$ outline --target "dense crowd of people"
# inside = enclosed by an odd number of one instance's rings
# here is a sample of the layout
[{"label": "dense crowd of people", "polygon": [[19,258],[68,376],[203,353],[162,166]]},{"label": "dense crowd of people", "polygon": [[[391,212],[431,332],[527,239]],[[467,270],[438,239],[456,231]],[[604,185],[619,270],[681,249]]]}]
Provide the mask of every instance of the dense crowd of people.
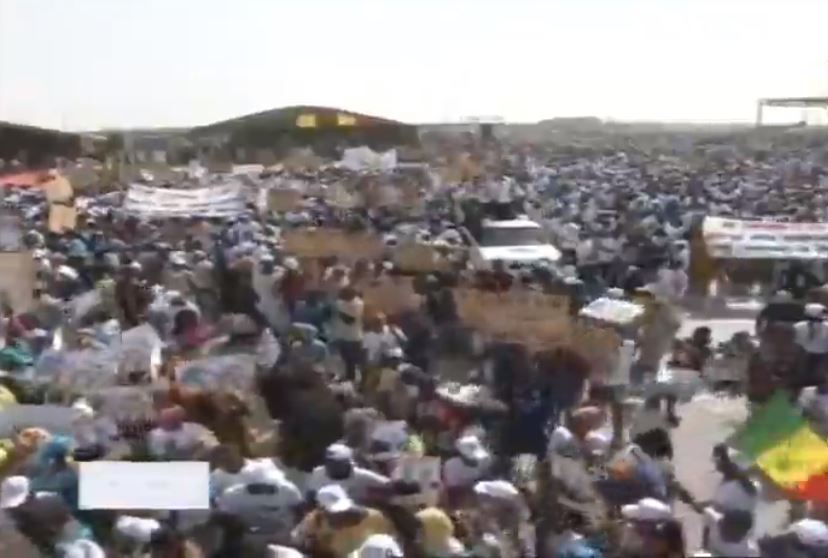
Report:
[{"label": "dense crowd of people", "polygon": [[[825,220],[824,177],[828,171],[814,150],[698,156],[648,156],[637,150],[562,156],[537,148],[498,148],[498,171],[452,183],[425,173],[415,183],[423,210],[336,206],[304,190],[302,205],[279,212],[252,205],[233,218],[148,218],[126,212],[109,195],[84,200],[74,231],[48,232],[48,206],[33,192],[6,194],[5,206],[29,218],[23,240],[38,265],[34,303],[21,309],[17,300],[3,299],[3,347],[0,351],[0,415],[21,406],[65,407],[68,424],[21,424],[0,443],[0,555],[74,557],[120,556],[415,557],[541,557],[828,556],[828,515],[823,502],[796,502],[789,527],[771,536],[757,533],[757,509],[766,489],[749,461],[722,442],[710,454],[721,479],[710,501],[699,501],[674,475],[672,433],[681,420],[677,404],[687,394],[660,375],[663,369],[691,370],[700,384],[714,361],[745,374],[708,380],[709,389],[744,392],[754,410],[782,389],[800,404],[812,423],[828,432],[828,331],[824,307],[806,297],[825,281],[819,263],[782,264],[766,277],[773,295],[757,320],[757,329],[716,348],[708,327],[681,339],[682,304],[709,296],[714,283],[740,284],[739,272],[692,253],[704,242],[698,231],[704,216],[819,222]],[[636,321],[610,325],[620,342],[603,370],[579,345],[536,346],[517,338],[489,339],[463,320],[455,294],[458,287],[502,293],[535,292],[566,298],[572,323],[597,298],[642,309]],[[88,510],[79,499],[79,464],[99,460],[210,462],[209,510]],[[475,238],[486,220],[511,218],[525,214],[540,224],[563,255],[560,261],[475,269],[461,253],[447,268],[413,273],[396,265],[392,252],[407,236],[443,249],[462,248],[465,231]],[[313,259],[286,249],[285,234],[314,227],[368,232],[382,239],[384,251],[372,258],[346,253]],[[418,304],[379,307],[365,292],[410,283]],[[291,175],[292,184],[364,183],[365,178],[335,169]],[[700,548],[692,548],[675,507],[681,500],[704,519]],[[370,180],[400,184],[414,179],[391,172],[370,174]],[[89,367],[90,355],[103,362],[103,371]]]}]

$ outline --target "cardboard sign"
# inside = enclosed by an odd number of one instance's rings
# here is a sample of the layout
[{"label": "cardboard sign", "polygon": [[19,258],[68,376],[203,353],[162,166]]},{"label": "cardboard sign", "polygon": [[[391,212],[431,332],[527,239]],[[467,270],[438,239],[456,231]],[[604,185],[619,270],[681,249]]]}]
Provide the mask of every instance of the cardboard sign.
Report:
[{"label": "cardboard sign", "polygon": [[144,510],[209,510],[209,464],[205,462],[168,462],[146,463],[114,461],[94,461],[79,463],[79,509]]},{"label": "cardboard sign", "polygon": [[362,289],[363,298],[367,315],[380,312],[388,315],[392,315],[409,310],[416,310],[421,305],[421,296],[415,293],[412,280],[408,278],[399,278],[394,280],[384,281],[378,284],[371,284]]},{"label": "cardboard sign", "polygon": [[0,214],[0,252],[19,252],[24,249],[23,238],[23,228],[21,219],[18,215],[6,214]]},{"label": "cardboard sign", "polygon": [[13,405],[0,410],[0,438],[11,438],[17,430],[32,427],[42,428],[54,434],[70,434],[73,420],[81,414],[70,406],[46,405]]},{"label": "cardboard sign", "polygon": [[444,251],[427,244],[409,242],[401,245],[394,250],[393,259],[396,266],[400,269],[406,272],[426,273],[440,271],[447,271],[451,270],[454,264],[449,255],[449,249]]},{"label": "cardboard sign", "polygon": [[510,321],[535,322],[550,322],[569,315],[569,305],[568,298],[564,296],[551,295],[527,290],[514,290],[503,293],[495,293],[473,289],[461,288],[454,291],[460,317],[467,323],[474,326],[485,326],[501,320]]},{"label": "cardboard sign", "polygon": [[183,189],[156,188],[138,184],[132,184],[127,192],[123,207],[126,212],[149,218],[164,218],[177,217],[182,218],[195,216],[206,217],[234,217],[246,211],[246,198],[241,182],[231,181],[222,184],[205,188]]},{"label": "cardboard sign", "polygon": [[294,255],[304,258],[318,258],[334,256],[349,260],[364,259],[374,260],[382,257],[385,247],[380,237],[370,233],[350,233],[337,229],[297,229],[283,232],[282,239],[285,250]]},{"label": "cardboard sign", "polygon": [[341,184],[334,184],[326,193],[326,199],[330,205],[344,209],[350,209],[359,206],[361,203],[359,197],[349,192],[345,186]]},{"label": "cardboard sign", "polygon": [[285,212],[293,211],[301,204],[303,197],[302,192],[298,190],[290,188],[270,188],[267,194],[267,206],[270,211]]},{"label": "cardboard sign", "polygon": [[33,303],[33,293],[36,283],[36,265],[30,252],[6,252],[0,254],[0,293],[11,305],[17,313],[29,311]]},{"label": "cardboard sign", "polygon": [[47,199],[50,204],[58,202],[68,202],[73,197],[74,193],[72,186],[68,179],[64,176],[60,175],[56,175],[53,179],[46,182],[41,186],[45,194]]},{"label": "cardboard sign", "polygon": [[74,230],[76,226],[77,215],[75,207],[58,204],[52,204],[49,208],[48,226],[50,231],[56,233],[60,234],[64,232]]},{"label": "cardboard sign", "polygon": [[707,249],[711,257],[717,259],[787,259],[823,260],[828,259],[828,223],[790,223],[766,221],[746,221],[713,217],[705,217],[702,227],[702,231]]},{"label": "cardboard sign", "polygon": [[83,393],[90,392],[114,385],[117,381],[117,377],[119,361],[119,353],[116,348],[96,349],[91,348],[82,350],[66,352],[66,360],[56,379],[58,384],[66,391]]},{"label": "cardboard sign", "polygon": [[99,407],[99,415],[109,417],[117,424],[145,421],[151,419],[155,414],[153,403],[152,388],[145,386],[113,386],[108,388],[101,389],[87,394],[89,398],[100,402]]},{"label": "cardboard sign", "polygon": [[618,325],[629,325],[643,317],[645,310],[643,306],[632,302],[607,298],[601,297],[580,310],[579,315],[600,321]]},{"label": "cardboard sign", "polygon": [[133,372],[148,372],[155,378],[161,365],[161,355],[162,341],[153,327],[147,323],[124,332],[121,339],[121,350],[120,369],[122,373],[127,374]]},{"label": "cardboard sign", "polygon": [[176,372],[178,380],[181,384],[191,387],[195,387],[210,391],[237,391],[246,392],[253,388],[255,383],[256,357],[250,354],[235,354],[231,355],[211,357],[192,361],[186,364]]}]

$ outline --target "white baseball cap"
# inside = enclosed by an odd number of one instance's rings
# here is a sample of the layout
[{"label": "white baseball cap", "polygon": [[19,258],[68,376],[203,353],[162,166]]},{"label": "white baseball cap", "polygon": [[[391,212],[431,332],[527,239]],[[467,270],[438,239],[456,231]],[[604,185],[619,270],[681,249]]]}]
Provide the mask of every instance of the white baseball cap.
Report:
[{"label": "white baseball cap", "polygon": [[520,495],[519,490],[511,483],[505,480],[493,480],[491,481],[481,481],[476,483],[474,487],[474,492],[479,495],[483,495],[502,500],[516,500]]},{"label": "white baseball cap", "polygon": [[807,518],[796,522],[790,526],[790,531],[795,534],[802,544],[809,547],[828,548],[828,526],[825,522],[814,519]]},{"label": "white baseball cap", "polygon": [[279,545],[272,544],[267,546],[268,554],[267,553],[268,558],[303,558],[303,554],[297,550],[292,548]]},{"label": "white baseball cap", "polygon": [[330,513],[339,513],[347,511],[354,507],[354,502],[340,485],[333,484],[322,487],[316,494],[316,499],[319,506],[326,511]]},{"label": "white baseball cap", "polygon": [[24,476],[13,476],[5,479],[0,486],[0,509],[9,509],[18,507],[27,499],[30,493],[30,483],[28,478]]},{"label": "white baseball cap", "polygon": [[638,503],[623,506],[621,510],[622,514],[626,519],[638,521],[660,521],[668,519],[672,517],[672,511],[668,505],[654,498],[643,498]]},{"label": "white baseball cap", "polygon": [[130,516],[122,516],[117,519],[115,526],[116,531],[126,537],[140,543],[150,543],[153,533],[161,529],[160,523],[153,519]]},{"label": "white baseball cap", "polygon": [[340,443],[334,443],[327,447],[325,455],[326,459],[334,461],[351,461],[353,458],[353,452],[351,448],[344,444]]},{"label": "white baseball cap", "polygon": [[488,458],[489,454],[477,436],[468,435],[470,436],[463,436],[457,440],[455,446],[458,452],[464,457],[474,460],[481,461]]},{"label": "white baseball cap", "polygon": [[805,305],[804,311],[806,316],[814,318],[820,317],[824,315],[825,311],[825,306],[817,303],[811,303]]},{"label": "white baseball cap", "polygon": [[402,558],[404,554],[398,543],[390,536],[386,534],[378,534],[368,537],[360,548],[355,552],[351,554],[349,558]]}]

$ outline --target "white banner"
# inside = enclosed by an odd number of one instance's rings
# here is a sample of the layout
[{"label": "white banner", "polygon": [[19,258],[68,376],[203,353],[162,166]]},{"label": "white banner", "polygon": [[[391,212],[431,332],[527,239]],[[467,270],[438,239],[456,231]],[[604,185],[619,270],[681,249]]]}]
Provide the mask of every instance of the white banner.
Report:
[{"label": "white banner", "polygon": [[94,461],[81,463],[79,469],[79,491],[80,509],[151,510],[209,510],[209,487],[210,471],[208,462],[140,462]]},{"label": "white banner", "polygon": [[374,152],[372,149],[366,146],[345,149],[342,159],[339,164],[344,167],[354,171],[371,170],[375,170],[390,171],[397,167],[397,155],[396,150],[392,149],[383,153]]},{"label": "white banner", "polygon": [[823,260],[828,259],[828,223],[795,223],[764,221],[746,221],[714,217],[705,217],[703,224],[703,234],[710,257],[717,259],[784,259]]},{"label": "white banner", "polygon": [[127,193],[123,206],[125,211],[145,217],[163,218],[176,217],[234,217],[244,212],[246,202],[242,185],[236,181],[220,185],[194,189],[176,189],[158,188],[132,183]]}]

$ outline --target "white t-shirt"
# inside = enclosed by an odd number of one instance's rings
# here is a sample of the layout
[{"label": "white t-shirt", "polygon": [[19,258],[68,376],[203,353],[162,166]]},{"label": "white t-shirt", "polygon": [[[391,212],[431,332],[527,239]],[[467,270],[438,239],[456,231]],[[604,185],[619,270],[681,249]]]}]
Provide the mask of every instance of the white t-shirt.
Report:
[{"label": "white t-shirt", "polygon": [[630,370],[635,360],[636,348],[635,342],[631,340],[624,340],[618,350],[617,358],[607,385],[616,386],[625,386],[630,384]]},{"label": "white t-shirt", "polygon": [[443,467],[443,477],[444,485],[449,488],[471,487],[485,475],[489,466],[488,460],[483,460],[474,467],[467,465],[460,457],[456,456],[447,460]]},{"label": "white t-shirt", "polygon": [[148,438],[148,442],[150,453],[155,457],[164,457],[171,453],[181,454],[195,449],[200,442],[205,442],[209,440],[209,431],[199,424],[184,422],[178,430],[168,431],[158,428],[153,429],[149,434]]},{"label": "white t-shirt", "polygon": [[364,501],[368,495],[370,490],[380,488],[387,486],[390,482],[389,478],[378,473],[359,467],[354,467],[352,473],[347,479],[339,480],[330,479],[324,466],[318,466],[313,471],[308,481],[307,488],[308,491],[317,491],[323,487],[334,484],[341,486],[348,494],[351,498],[357,501]]},{"label": "white t-shirt", "polygon": [[576,444],[575,436],[569,429],[564,426],[558,426],[553,432],[549,439],[548,448],[548,453],[551,455],[558,453],[563,449]]},{"label": "white t-shirt", "polygon": [[719,510],[740,510],[754,512],[757,507],[759,486],[754,480],[753,483],[756,490],[753,494],[748,493],[739,481],[735,480],[728,480],[721,483],[717,488],[711,501],[714,507]]},{"label": "white t-shirt", "polygon": [[266,458],[262,459],[246,459],[242,468],[236,473],[231,473],[222,469],[216,469],[211,472],[210,477],[210,484],[211,494],[217,497],[223,493],[229,488],[235,485],[244,483],[243,474],[248,473],[253,469],[258,468],[267,468],[278,471],[280,470],[272,460]]},{"label": "white t-shirt", "polygon": [[227,489],[217,501],[217,506],[220,510],[237,516],[248,526],[257,528],[264,532],[273,534],[276,539],[282,541],[287,541],[291,531],[296,525],[296,515],[293,509],[304,501],[296,485],[283,478],[278,484],[274,485],[275,489],[272,494],[251,494],[246,485],[238,484]]},{"label": "white t-shirt", "polygon": [[723,540],[720,531],[719,522],[724,515],[711,508],[705,508],[705,522],[709,530],[709,536],[708,549],[715,557],[730,558],[749,558],[761,556],[757,543],[750,534],[737,542],[728,542]]},{"label": "white t-shirt", "polygon": [[821,354],[828,353],[828,326],[823,322],[813,323],[806,321],[796,323],[794,327],[796,341],[806,352],[814,354]]},{"label": "white t-shirt", "polygon": [[610,438],[604,433],[599,430],[594,430],[587,433],[583,441],[578,440],[572,432],[564,426],[559,426],[552,433],[548,446],[548,453],[553,456],[562,452],[568,455],[571,452],[566,452],[566,448],[570,447],[577,452],[597,453],[600,454],[606,453],[611,444]]},{"label": "white t-shirt", "polygon": [[802,409],[809,412],[813,417],[821,423],[820,426],[824,428],[828,428],[828,394],[819,394],[816,387],[811,386],[803,389],[798,402]]}]

